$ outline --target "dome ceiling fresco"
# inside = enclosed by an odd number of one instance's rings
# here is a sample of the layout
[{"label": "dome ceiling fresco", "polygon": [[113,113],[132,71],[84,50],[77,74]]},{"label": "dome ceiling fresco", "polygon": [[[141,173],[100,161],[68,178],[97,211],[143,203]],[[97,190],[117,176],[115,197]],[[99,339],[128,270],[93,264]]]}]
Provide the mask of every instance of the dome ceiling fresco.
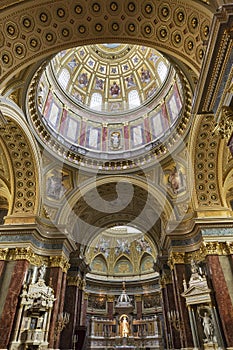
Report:
[{"label": "dome ceiling fresco", "polygon": [[[114,121],[122,113],[138,107],[151,99],[156,94],[158,94],[168,76],[170,65],[168,61],[158,52],[148,47],[123,44],[101,44],[97,45],[80,47],[59,53],[52,62],[52,70],[62,90],[64,89],[68,95],[74,102],[92,109],[95,114],[95,121],[101,113],[100,122],[103,117],[107,122]],[[125,119],[135,119],[132,115]]]},{"label": "dome ceiling fresco", "polygon": [[147,152],[158,142],[163,142],[176,126],[184,110],[185,97],[184,88],[179,74],[167,59],[160,53],[152,48],[138,45],[118,44],[97,44],[99,45],[84,46],[59,52],[46,67],[38,82],[37,91],[37,110],[45,129],[61,144],[74,152],[93,159],[109,160],[124,159],[141,155]]}]

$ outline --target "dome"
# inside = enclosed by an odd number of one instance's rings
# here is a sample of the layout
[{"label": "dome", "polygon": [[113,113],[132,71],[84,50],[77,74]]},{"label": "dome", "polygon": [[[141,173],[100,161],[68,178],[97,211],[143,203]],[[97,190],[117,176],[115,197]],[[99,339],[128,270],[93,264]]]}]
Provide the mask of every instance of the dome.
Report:
[{"label": "dome", "polygon": [[[186,86],[182,80],[184,76],[161,53],[150,47],[120,43],[118,44],[100,44],[78,47],[60,52],[49,62],[41,73],[37,75],[36,106],[30,107],[32,98],[29,103],[30,118],[37,132],[37,136],[50,151],[54,149],[58,155],[75,164],[106,170],[113,170],[130,169],[142,162],[149,163],[155,159],[159,153],[165,154],[164,144],[174,144],[177,137],[172,134],[183,134],[188,121],[187,114],[189,103],[186,99]],[[32,110],[36,111],[33,116]],[[160,147],[159,151],[154,149]]]},{"label": "dome", "polygon": [[[88,115],[90,119],[102,121],[104,119],[106,123],[116,122],[120,119],[134,119],[134,115],[128,115],[128,112],[139,107],[152,99],[154,95],[158,94],[167,79],[171,65],[159,52],[149,47],[123,44],[99,44],[97,45],[79,47],[61,52],[55,57],[51,63],[53,75],[61,90],[63,90],[71,100],[82,108],[90,109]],[[120,116],[123,112],[124,117]]]}]

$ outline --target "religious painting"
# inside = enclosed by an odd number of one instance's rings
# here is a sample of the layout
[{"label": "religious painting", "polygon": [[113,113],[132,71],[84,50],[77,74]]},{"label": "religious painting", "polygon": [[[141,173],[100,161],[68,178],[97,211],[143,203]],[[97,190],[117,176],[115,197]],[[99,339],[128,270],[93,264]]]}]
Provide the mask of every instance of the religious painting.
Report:
[{"label": "religious painting", "polygon": [[105,310],[106,308],[106,296],[100,295],[95,295],[89,294],[88,299],[88,308],[100,310]]},{"label": "religious painting", "polygon": [[96,272],[97,273],[106,273],[107,271],[107,265],[105,259],[101,256],[99,255],[95,258],[94,259],[91,264],[91,270]]},{"label": "religious painting", "polygon": [[58,200],[62,198],[62,197],[70,186],[70,177],[68,173],[57,169],[54,169],[48,173],[46,177],[46,196],[51,199],[56,200]]},{"label": "religious painting", "polygon": [[83,89],[87,87],[89,80],[87,72],[83,71],[83,72],[79,74],[78,79],[78,86]]},{"label": "religious painting", "polygon": [[119,97],[121,92],[120,85],[117,81],[113,81],[111,84],[109,94],[110,92],[110,97],[116,98]]},{"label": "religious painting", "polygon": [[151,78],[151,74],[148,68],[146,68],[142,67],[140,71],[141,82],[146,85],[147,84],[150,82]]},{"label": "religious painting", "polygon": [[115,265],[114,269],[114,273],[117,274],[123,274],[121,275],[132,273],[133,271],[133,267],[131,263],[128,259],[122,258],[120,259],[119,259]]},{"label": "religious painting", "polygon": [[154,308],[156,307],[160,307],[161,305],[161,297],[159,293],[155,293],[157,294],[149,295],[144,295],[143,298],[143,305],[144,309]]},{"label": "religious painting", "polygon": [[175,165],[170,169],[169,169],[164,172],[166,175],[167,186],[170,187],[171,190],[173,194],[177,194],[182,192],[185,191],[186,187],[186,176],[183,171],[179,165]]},{"label": "religious painting", "polygon": [[121,135],[120,131],[113,131],[112,133],[111,131],[110,138],[110,149],[115,150],[119,150],[121,147]]},{"label": "religious painting", "polygon": [[149,272],[153,272],[154,270],[153,268],[154,264],[154,260],[152,256],[148,255],[147,255],[143,257],[141,261],[141,268],[140,266],[141,273]]}]

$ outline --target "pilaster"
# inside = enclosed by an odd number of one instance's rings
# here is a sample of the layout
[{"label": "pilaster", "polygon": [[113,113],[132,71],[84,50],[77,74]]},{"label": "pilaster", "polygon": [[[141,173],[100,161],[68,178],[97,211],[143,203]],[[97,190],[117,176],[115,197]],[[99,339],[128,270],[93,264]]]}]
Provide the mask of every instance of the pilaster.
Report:
[{"label": "pilaster", "polygon": [[108,319],[113,319],[114,308],[114,304],[115,296],[113,295],[107,295],[107,314]]},{"label": "pilaster", "polygon": [[25,260],[16,260],[7,262],[3,279],[3,284],[5,291],[1,290],[1,299],[3,303],[1,308],[0,323],[0,349],[7,349],[9,344],[10,338],[15,317],[17,310],[17,306],[19,297],[25,276],[29,266],[29,261]]},{"label": "pilaster", "polygon": [[62,256],[55,256],[50,258],[49,275],[50,286],[54,289],[54,297],[56,298],[51,319],[49,334],[49,347],[51,348],[58,347],[59,342],[60,338],[60,334],[59,329],[57,329],[59,315],[63,312],[64,301],[66,281],[66,277],[67,269],[70,267],[66,258]]}]

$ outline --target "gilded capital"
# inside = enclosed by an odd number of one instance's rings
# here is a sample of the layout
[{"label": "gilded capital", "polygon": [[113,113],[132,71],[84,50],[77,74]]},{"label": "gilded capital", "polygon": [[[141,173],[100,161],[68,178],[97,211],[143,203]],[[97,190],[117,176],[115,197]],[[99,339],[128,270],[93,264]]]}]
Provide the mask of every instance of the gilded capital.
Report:
[{"label": "gilded capital", "polygon": [[42,257],[34,253],[32,249],[29,247],[23,247],[19,248],[9,249],[8,259],[11,260],[26,260],[31,264],[36,266],[40,266],[43,264],[43,260]]},{"label": "gilded capital", "polygon": [[7,258],[8,253],[9,249],[7,248],[4,248],[0,249],[0,260],[6,260]]},{"label": "gilded capital", "polygon": [[171,252],[170,255],[168,262],[168,266],[169,265],[171,269],[173,269],[175,264],[184,264],[185,262],[185,253],[183,252]]},{"label": "gilded capital", "polygon": [[115,298],[115,296],[113,295],[107,295],[107,302],[114,302]]},{"label": "gilded capital", "polygon": [[141,302],[142,300],[142,295],[135,295],[135,301],[137,302]]},{"label": "gilded capital", "polygon": [[90,293],[85,292],[84,295],[84,300],[88,300],[89,294]]},{"label": "gilded capital", "polygon": [[63,272],[67,273],[68,269],[69,269],[70,265],[67,258],[63,256],[51,256],[49,259],[50,263],[50,267],[60,267],[63,271]]},{"label": "gilded capital", "polygon": [[220,242],[214,241],[212,242],[204,242],[204,243],[206,250],[206,255],[229,255],[231,247],[225,242]]},{"label": "gilded capital", "polygon": [[67,285],[69,286],[73,286],[80,287],[81,283],[81,280],[80,276],[67,276]]}]

